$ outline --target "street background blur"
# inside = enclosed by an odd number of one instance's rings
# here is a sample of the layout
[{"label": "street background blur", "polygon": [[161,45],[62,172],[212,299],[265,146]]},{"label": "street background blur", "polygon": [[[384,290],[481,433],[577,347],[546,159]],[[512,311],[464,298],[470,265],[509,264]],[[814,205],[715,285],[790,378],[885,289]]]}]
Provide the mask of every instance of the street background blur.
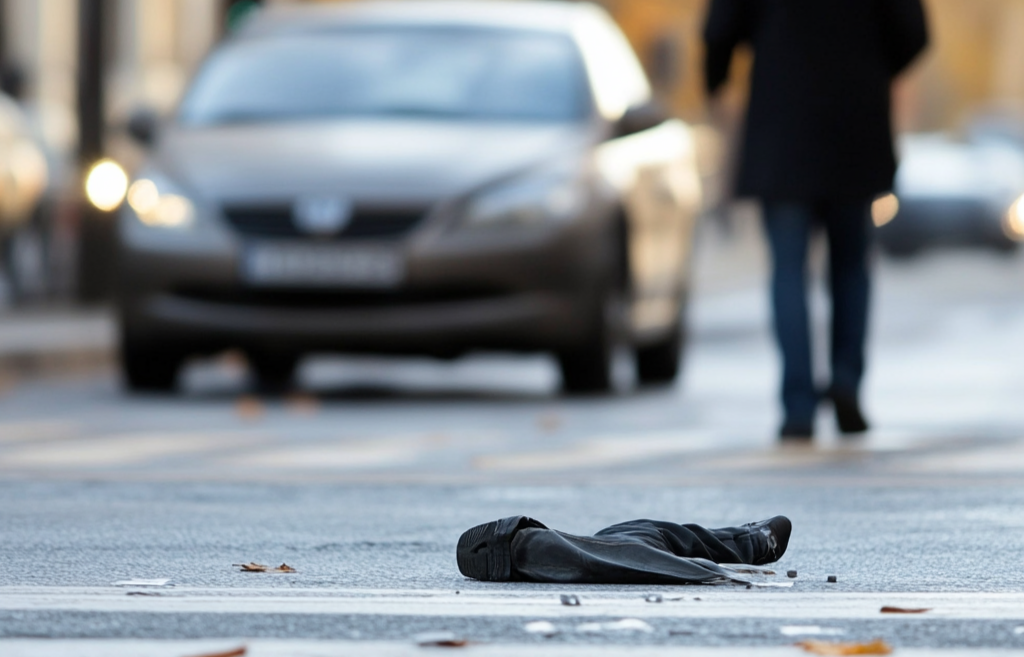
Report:
[{"label": "street background blur", "polygon": [[[643,387],[628,379],[614,396],[560,396],[558,367],[548,355],[473,354],[459,360],[318,354],[301,365],[299,388],[264,396],[240,351],[190,361],[176,395],[127,394],[116,366],[117,330],[113,301],[114,213],[99,210],[86,199],[85,176],[108,157],[132,172],[145,155],[126,127],[141,108],[168,118],[204,56],[262,3],[224,0],[0,0],[0,242],[0,653],[7,655],[184,655],[233,648],[248,636],[253,655],[420,654],[411,637],[423,631],[449,630],[480,644],[467,650],[496,655],[554,646],[562,654],[664,654],[665,646],[700,648],[760,645],[770,655],[797,655],[797,638],[884,639],[907,655],[965,654],[1024,646],[1024,612],[1019,557],[1024,534],[1024,252],[1024,6],[1022,0],[926,0],[933,41],[925,57],[895,87],[903,161],[896,197],[881,200],[875,215],[880,240],[865,401],[874,429],[861,440],[843,440],[823,412],[814,444],[779,445],[778,362],[770,330],[766,253],[756,207],[728,200],[730,156],[745,99],[749,54],[739,58],[721,115],[709,113],[702,90],[700,33],[707,0],[603,0],[632,42],[664,104],[694,128],[707,205],[697,229],[682,376],[671,386]],[[578,534],[639,515],[719,526],[785,513],[794,520],[794,538],[779,571],[799,570],[793,589],[665,588],[664,604],[647,604],[648,587],[577,587],[583,606],[561,606],[562,587],[475,584],[457,575],[452,550],[461,531],[479,522],[522,512]],[[650,632],[576,631],[577,622],[623,619],[646,619]],[[827,294],[819,283],[812,295],[815,337],[827,337]],[[296,567],[293,575],[241,573],[230,564],[253,560]],[[554,621],[556,636],[529,634],[523,624],[543,618]],[[881,605],[934,609],[934,613],[882,616]],[[811,266],[824,272],[824,249],[815,245]]]},{"label": "street background blur", "polygon": [[[243,0],[3,0],[0,4],[0,58],[7,93],[15,96],[33,137],[46,156],[49,167],[48,186],[31,221],[19,217],[20,230],[7,230],[1,300],[5,306],[36,301],[102,301],[109,298],[111,283],[112,215],[93,212],[82,197],[83,175],[100,158],[110,155],[130,168],[141,156],[123,130],[133,111],[146,107],[166,116],[172,112],[189,79],[212,46],[259,3]],[[896,87],[897,126],[904,132],[961,131],[973,124],[996,125],[1003,136],[1019,148],[1023,142],[1024,75],[1019,71],[1024,49],[1024,6],[1013,0],[931,0],[927,4],[934,42],[925,60]],[[604,4],[623,27],[644,62],[661,98],[682,118],[698,126],[708,120],[702,91],[700,30],[705,8],[704,0],[605,0]],[[702,153],[706,171],[728,172],[729,134],[722,140],[706,139]],[[737,119],[744,102],[745,75],[734,75],[727,99]],[[749,64],[749,58],[738,63],[740,74]]]}]

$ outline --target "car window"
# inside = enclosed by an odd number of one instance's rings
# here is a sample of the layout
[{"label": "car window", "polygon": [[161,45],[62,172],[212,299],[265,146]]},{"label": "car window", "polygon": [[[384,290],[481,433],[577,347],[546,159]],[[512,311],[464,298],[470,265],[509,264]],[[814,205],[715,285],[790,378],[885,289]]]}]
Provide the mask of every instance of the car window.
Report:
[{"label": "car window", "polygon": [[590,102],[582,61],[571,39],[555,34],[502,30],[419,28],[353,30],[249,39],[229,44],[213,55],[201,71],[179,110],[179,121],[193,125],[248,121],[271,121],[334,116],[423,116],[440,118],[563,121],[583,119],[589,112]]}]

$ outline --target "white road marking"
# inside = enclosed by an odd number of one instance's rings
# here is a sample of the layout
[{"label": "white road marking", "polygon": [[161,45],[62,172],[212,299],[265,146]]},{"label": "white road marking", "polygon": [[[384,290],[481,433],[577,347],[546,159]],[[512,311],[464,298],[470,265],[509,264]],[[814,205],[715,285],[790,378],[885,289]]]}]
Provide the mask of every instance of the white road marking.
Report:
[{"label": "white road marking", "polygon": [[[579,593],[583,604],[572,607],[561,605],[557,593],[468,591],[458,594],[447,590],[302,589],[210,589],[180,588],[160,591],[161,596],[129,596],[124,589],[96,588],[1,587],[0,592],[0,611],[84,611],[114,613],[225,613],[405,616],[436,617],[521,617],[529,620],[601,617],[638,618],[743,618],[833,620],[871,620],[898,619],[1024,620],[1024,593],[783,593],[727,589],[699,590],[697,601],[689,589],[680,600],[658,604],[646,603],[641,594]],[[913,615],[879,613],[883,606],[932,609],[927,614]]]},{"label": "white road marking", "polygon": [[251,445],[259,437],[249,432],[230,431],[214,432],[198,432],[125,434],[93,438],[81,438],[21,446],[4,451],[0,456],[0,462],[3,468],[69,468],[138,465],[159,459],[183,455],[192,455]]}]

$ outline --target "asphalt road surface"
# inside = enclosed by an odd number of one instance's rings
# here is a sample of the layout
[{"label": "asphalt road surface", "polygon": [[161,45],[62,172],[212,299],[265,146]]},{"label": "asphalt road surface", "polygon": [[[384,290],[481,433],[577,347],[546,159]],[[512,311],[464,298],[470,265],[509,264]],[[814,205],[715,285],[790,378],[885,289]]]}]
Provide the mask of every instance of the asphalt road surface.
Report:
[{"label": "asphalt road surface", "polygon": [[[242,364],[230,356],[189,368],[182,397],[128,398],[108,370],[15,385],[0,400],[0,655],[184,656],[248,645],[250,655],[422,654],[415,637],[426,632],[450,632],[473,643],[463,651],[472,655],[664,654],[665,646],[686,646],[688,654],[796,655],[799,640],[855,641],[881,638],[905,654],[977,654],[1024,648],[1024,260],[976,252],[945,252],[906,262],[882,261],[867,404],[877,429],[861,441],[840,440],[824,408],[819,442],[808,448],[779,448],[774,441],[776,361],[768,335],[760,250],[743,239],[737,248],[712,250],[702,259],[685,378],[671,390],[634,390],[624,375],[621,395],[605,399],[561,399],[553,366],[544,358],[475,357],[453,363],[382,359],[316,358],[303,366],[303,391],[273,400],[251,396]],[[480,522],[522,512],[566,531],[586,533],[638,516],[726,526],[784,513],[795,521],[791,548],[764,587],[580,587],[474,583],[458,575],[453,547],[461,531]],[[291,574],[243,573],[231,564],[251,562],[295,567]],[[920,614],[881,614],[884,605],[931,610]],[[560,605],[564,593],[580,595],[580,607]],[[164,585],[114,584],[134,580],[169,580]],[[539,634],[526,629],[533,621],[549,621]],[[819,294],[819,321],[827,308]]]}]

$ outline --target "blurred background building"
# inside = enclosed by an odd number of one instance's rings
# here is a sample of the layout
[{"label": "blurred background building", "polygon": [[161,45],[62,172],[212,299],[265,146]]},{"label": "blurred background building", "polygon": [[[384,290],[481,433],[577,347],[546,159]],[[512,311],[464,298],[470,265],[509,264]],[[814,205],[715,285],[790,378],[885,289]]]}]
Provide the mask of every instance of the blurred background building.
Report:
[{"label": "blurred background building", "polygon": [[[82,174],[92,161],[109,154],[131,161],[132,155],[121,129],[133,109],[144,106],[165,114],[173,108],[189,78],[208,51],[249,10],[260,4],[299,0],[0,0],[0,66],[5,94],[16,97],[49,158],[51,187],[40,229],[49,264],[63,283],[44,286],[54,294],[85,288],[87,298],[103,298],[110,281],[102,275],[90,281],[91,271],[109,261],[109,245],[104,225],[110,217],[90,216],[80,203]],[[1024,3],[1019,0],[927,0],[933,32],[933,48],[925,61],[898,91],[899,128],[916,131],[958,128],[973,112],[997,110],[1016,116],[1024,106]],[[631,37],[663,98],[679,116],[696,123],[703,120],[700,31],[707,0],[602,0]],[[743,76],[735,76],[730,98],[737,108],[743,103]]]}]

